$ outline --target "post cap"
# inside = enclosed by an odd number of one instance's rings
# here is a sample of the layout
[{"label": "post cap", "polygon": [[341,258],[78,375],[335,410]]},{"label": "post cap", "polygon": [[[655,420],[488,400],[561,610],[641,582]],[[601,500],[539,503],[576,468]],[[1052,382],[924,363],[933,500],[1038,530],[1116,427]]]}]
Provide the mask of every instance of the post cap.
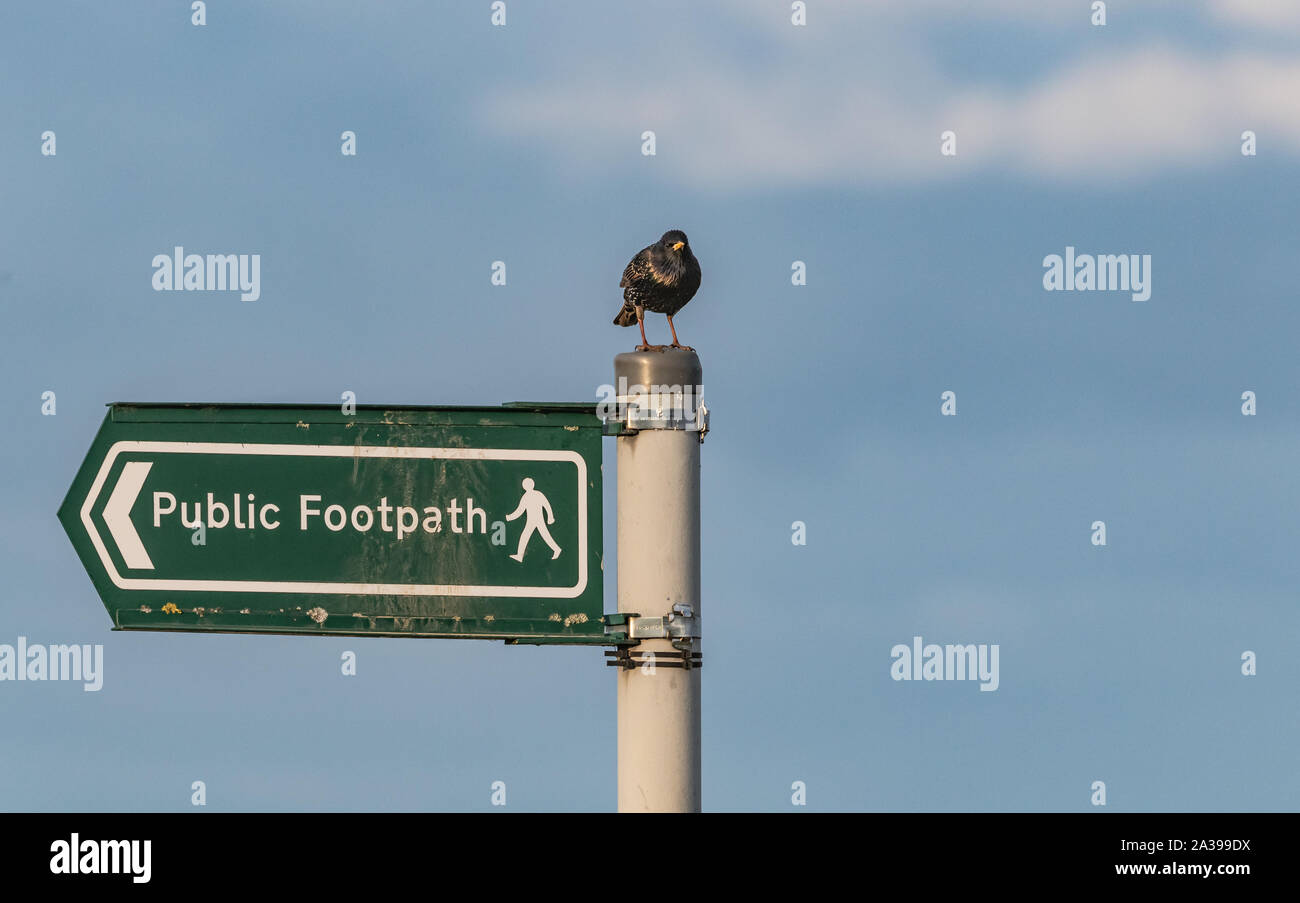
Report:
[{"label": "post cap", "polygon": [[645,351],[624,352],[616,355],[614,363],[616,381],[625,377],[629,386],[675,385],[698,387],[702,385],[702,367],[698,356],[694,351],[666,348],[663,352]]}]

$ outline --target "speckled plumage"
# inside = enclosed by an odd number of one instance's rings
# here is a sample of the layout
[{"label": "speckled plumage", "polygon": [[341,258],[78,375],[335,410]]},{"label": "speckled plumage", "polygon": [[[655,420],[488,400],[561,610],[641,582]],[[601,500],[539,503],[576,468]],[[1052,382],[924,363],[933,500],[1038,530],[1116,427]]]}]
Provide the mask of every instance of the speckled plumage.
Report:
[{"label": "speckled plumage", "polygon": [[[694,296],[700,285],[702,276],[699,264],[691,250],[685,233],[677,229],[665,233],[658,242],[641,250],[625,268],[620,285],[624,290],[624,305],[613,322],[620,326],[632,326],[638,322],[638,309],[665,314],[671,317],[680,311]],[[681,242],[680,250],[672,247]]]}]

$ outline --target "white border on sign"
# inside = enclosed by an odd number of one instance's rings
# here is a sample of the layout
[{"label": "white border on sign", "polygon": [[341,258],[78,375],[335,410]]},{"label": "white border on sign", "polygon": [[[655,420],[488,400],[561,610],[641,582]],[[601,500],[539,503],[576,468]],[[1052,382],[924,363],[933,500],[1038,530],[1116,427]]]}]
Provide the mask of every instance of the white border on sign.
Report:
[{"label": "white border on sign", "polygon": [[[587,472],[585,460],[575,451],[330,445],[262,444],[198,442],[123,441],[112,444],[81,509],[81,519],[112,582],[120,589],[138,590],[423,596],[477,596],[566,599],[579,597],[587,586]],[[129,578],[120,576],[89,514],[117,457],[124,452],[259,455],[278,455],[308,457],[438,459],[572,462],[577,469],[578,515],[578,579],[573,587],[470,586],[443,584],[403,584]]]}]

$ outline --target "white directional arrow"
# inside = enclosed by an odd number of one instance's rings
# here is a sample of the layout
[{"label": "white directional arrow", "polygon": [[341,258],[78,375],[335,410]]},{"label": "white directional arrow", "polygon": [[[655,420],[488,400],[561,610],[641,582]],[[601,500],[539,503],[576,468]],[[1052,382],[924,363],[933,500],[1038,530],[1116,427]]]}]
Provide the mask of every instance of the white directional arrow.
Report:
[{"label": "white directional arrow", "polygon": [[103,517],[108,530],[121,552],[127,568],[153,570],[154,566],[130,518],[130,512],[142,488],[144,482],[152,466],[152,462],[127,462],[103,512]]}]

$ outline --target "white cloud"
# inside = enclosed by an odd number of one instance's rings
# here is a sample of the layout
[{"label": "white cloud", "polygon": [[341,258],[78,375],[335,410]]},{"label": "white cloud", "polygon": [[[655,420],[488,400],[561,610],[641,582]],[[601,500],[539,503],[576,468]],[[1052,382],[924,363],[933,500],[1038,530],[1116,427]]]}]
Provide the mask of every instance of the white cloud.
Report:
[{"label": "white cloud", "polygon": [[[756,184],[869,183],[900,180],[927,181],[983,169],[1001,169],[1043,177],[1090,181],[1228,161],[1239,155],[1239,133],[1251,128],[1268,151],[1300,152],[1300,60],[1240,55],[1210,60],[1165,47],[1084,60],[1023,89],[949,84],[917,93],[902,85],[835,81],[812,88],[794,72],[780,70],[749,78],[721,66],[703,66],[684,78],[690,94],[669,98],[657,86],[581,76],[519,90],[489,104],[489,120],[512,133],[540,139],[578,168],[639,161],[639,135],[645,127],[656,130],[661,155],[653,162],[666,176],[695,186],[725,188]],[[939,156],[940,133],[949,127],[958,133],[958,158]]]},{"label": "white cloud", "polygon": [[1239,55],[1211,60],[1164,48],[1087,61],[1019,94],[957,100],[952,106],[952,115],[975,140],[966,143],[967,150],[1015,168],[1064,178],[1143,174],[1167,169],[1172,165],[1193,166],[1239,159],[1240,133],[1251,128],[1276,150],[1300,153],[1300,60]]},{"label": "white cloud", "polygon": [[[1175,167],[1203,167],[1238,161],[1241,131],[1257,131],[1262,154],[1300,154],[1300,57],[1247,49],[1217,52],[1103,39],[1086,22],[1069,24],[1081,36],[1071,56],[1026,67],[1017,77],[956,75],[919,26],[945,11],[1000,18],[1015,14],[1012,2],[973,6],[956,0],[927,0],[905,24],[897,6],[874,18],[861,8],[825,8],[835,27],[801,30],[764,15],[761,57],[719,48],[711,35],[686,33],[671,47],[647,51],[638,66],[612,57],[581,69],[557,66],[554,76],[490,96],[482,106],[488,129],[537,142],[573,172],[651,165],[666,179],[700,189],[934,181],[992,169],[1039,179],[1090,182],[1157,175]],[[1215,14],[1300,20],[1300,0],[1274,4],[1267,0],[1210,0]],[[649,68],[671,69],[679,94],[635,74]],[[639,156],[639,135],[647,128],[657,133],[659,156],[650,162]],[[948,128],[958,132],[958,157],[940,156],[940,133]],[[1043,29],[1059,28],[1060,6],[1031,20]],[[736,27],[760,24],[749,7],[735,6]]]},{"label": "white cloud", "polygon": [[1300,28],[1300,2],[1296,0],[1210,0],[1209,11],[1216,18],[1239,25],[1268,28]]}]

